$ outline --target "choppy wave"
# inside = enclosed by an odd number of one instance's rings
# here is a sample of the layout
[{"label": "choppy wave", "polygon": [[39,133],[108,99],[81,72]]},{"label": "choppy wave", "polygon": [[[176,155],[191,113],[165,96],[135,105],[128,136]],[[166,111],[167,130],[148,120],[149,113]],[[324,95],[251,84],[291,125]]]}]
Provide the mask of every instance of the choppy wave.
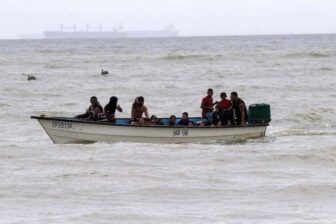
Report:
[{"label": "choppy wave", "polygon": [[302,52],[298,53],[290,53],[286,55],[287,57],[292,58],[308,57],[315,58],[321,58],[334,57],[335,55],[334,53],[318,52]]},{"label": "choppy wave", "polygon": [[335,69],[327,67],[323,67],[322,66],[321,71],[333,71]]},{"label": "choppy wave", "polygon": [[291,115],[285,119],[288,121],[293,122],[299,124],[311,126],[315,126],[317,124],[332,125],[336,123],[335,118],[336,108],[328,107],[324,108],[320,108],[308,109],[307,110],[306,112],[302,112],[290,114]]},{"label": "choppy wave", "polygon": [[315,129],[299,128],[295,128],[295,127],[290,129],[272,133],[272,135],[277,136],[322,136],[326,135],[327,136],[332,135],[336,135],[336,131],[334,130],[323,130]]},{"label": "choppy wave", "polygon": [[197,59],[210,60],[214,60],[223,57],[223,55],[214,55],[196,54],[189,54],[191,55],[184,54],[186,55],[178,54],[172,54],[165,56],[161,57],[161,59],[166,60],[178,60]]},{"label": "choppy wave", "polygon": [[60,69],[64,67],[64,65],[62,64],[57,63],[59,64],[54,63],[56,64],[44,64],[43,67],[47,69]]},{"label": "choppy wave", "polygon": [[[334,61],[336,37],[253,37],[235,38],[179,38],[166,41],[154,40],[106,41],[76,41],[76,47],[73,41],[27,42],[14,41],[0,45],[0,63],[7,66],[0,66],[0,148],[1,178],[0,196],[1,218],[9,223],[34,223],[38,220],[51,220],[57,223],[72,222],[109,223],[118,216],[126,223],[161,223],[174,219],[173,224],[183,219],[187,224],[200,222],[235,223],[280,223],[317,221],[323,223],[333,223],[336,218],[334,202],[335,182],[336,158],[336,122]],[[181,114],[185,110],[192,116],[200,116],[200,101],[209,87],[214,89],[217,100],[221,91],[237,91],[246,102],[261,102],[270,103],[272,107],[272,121],[264,138],[230,142],[212,142],[208,144],[173,144],[97,143],[90,145],[54,145],[35,119],[29,119],[29,115],[72,116],[84,112],[91,95],[96,95],[102,103],[112,95],[117,95],[124,111],[116,116],[128,117],[134,96],[144,95],[150,113],[165,116],[169,113]],[[37,74],[38,80],[30,83],[21,73]],[[112,74],[104,77],[98,74],[102,67]],[[260,211],[270,216],[266,219],[260,216]]]},{"label": "choppy wave", "polygon": [[12,107],[10,106],[12,105],[4,103],[0,103],[0,108]]},{"label": "choppy wave", "polygon": [[330,196],[330,194],[335,194],[336,190],[336,186],[334,184],[330,183],[317,184],[305,183],[301,183],[299,184],[290,186],[280,189],[283,191],[284,191],[301,195],[307,195],[305,194],[312,195],[326,195]]}]

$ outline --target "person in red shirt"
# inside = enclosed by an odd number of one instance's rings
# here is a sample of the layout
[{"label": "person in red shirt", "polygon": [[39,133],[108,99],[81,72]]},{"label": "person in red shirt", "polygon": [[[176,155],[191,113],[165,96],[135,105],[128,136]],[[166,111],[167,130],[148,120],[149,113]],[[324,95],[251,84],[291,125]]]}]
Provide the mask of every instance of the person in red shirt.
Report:
[{"label": "person in red shirt", "polygon": [[214,104],[213,100],[212,95],[213,97],[213,89],[211,89],[211,88],[207,90],[207,96],[202,99],[201,106],[200,106],[202,110],[202,117],[206,119],[211,123],[212,121],[214,106],[214,105],[218,103],[216,101]]},{"label": "person in red shirt", "polygon": [[[231,101],[227,99],[227,94],[224,92],[223,91],[220,95],[221,99],[217,104],[217,110],[214,112],[213,117],[213,124],[221,126],[222,125],[227,125],[229,119],[232,119],[232,103]],[[220,124],[219,122],[220,120]]]}]

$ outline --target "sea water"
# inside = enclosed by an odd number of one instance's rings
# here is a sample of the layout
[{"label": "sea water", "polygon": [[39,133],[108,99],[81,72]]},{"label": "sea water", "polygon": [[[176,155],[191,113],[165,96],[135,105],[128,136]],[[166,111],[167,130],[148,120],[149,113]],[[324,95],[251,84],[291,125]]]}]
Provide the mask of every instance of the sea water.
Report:
[{"label": "sea water", "polygon": [[[156,223],[336,223],[336,35],[307,35],[303,36],[268,36],[136,39],[85,40],[0,40],[0,223]],[[125,143],[98,143],[86,145],[54,145],[35,119],[30,119],[30,115],[71,116],[83,113],[88,106],[90,97],[95,95],[104,107],[111,96],[116,95],[123,110],[117,117],[129,117],[132,103],[136,96],[143,95],[150,113],[162,118],[173,114],[180,116],[185,110],[192,116],[200,116],[200,103],[208,88],[214,88],[214,98],[218,101],[220,92],[236,91],[246,104],[269,103],[272,109],[272,121],[264,138],[224,144],[147,144]],[[27,73],[36,76],[37,80],[27,81]],[[100,74],[102,68],[110,73],[104,76]]]}]

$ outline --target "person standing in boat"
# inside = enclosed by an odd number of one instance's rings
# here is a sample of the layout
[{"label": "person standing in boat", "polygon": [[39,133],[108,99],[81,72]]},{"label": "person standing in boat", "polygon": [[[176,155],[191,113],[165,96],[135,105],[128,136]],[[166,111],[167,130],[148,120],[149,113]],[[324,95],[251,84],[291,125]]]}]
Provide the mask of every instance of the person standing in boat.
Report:
[{"label": "person standing in boat", "polygon": [[108,121],[112,123],[116,123],[116,119],[115,114],[116,110],[119,110],[117,111],[122,112],[122,108],[117,104],[118,102],[118,98],[116,96],[112,96],[110,99],[109,103],[104,107],[104,113],[107,120]]},{"label": "person standing in boat", "polygon": [[202,117],[206,119],[207,119],[208,123],[210,123],[211,125],[213,113],[215,103],[216,104],[217,104],[217,100],[214,104],[213,99],[213,89],[209,88],[207,91],[207,96],[202,99],[201,106],[200,106],[202,110]]},{"label": "person standing in boat", "polygon": [[231,92],[231,96],[230,96],[232,103],[232,107],[234,115],[235,113],[236,120],[236,124],[238,125],[245,126],[247,121],[247,111],[246,106],[244,102],[240,97],[239,99],[237,92]]},{"label": "person standing in boat", "polygon": [[[144,124],[146,119],[147,120],[149,119],[149,115],[147,107],[144,104],[144,97],[142,96],[138,96],[140,97],[137,97],[132,105],[131,118],[131,124],[136,124],[136,123],[140,124]],[[142,114],[145,114],[145,118],[141,117],[144,115]]]},{"label": "person standing in boat", "polygon": [[91,104],[84,114],[82,114],[75,117],[77,118],[85,120],[100,120],[103,116],[103,108],[98,101],[97,97],[96,96],[92,96],[90,99],[90,102]]}]

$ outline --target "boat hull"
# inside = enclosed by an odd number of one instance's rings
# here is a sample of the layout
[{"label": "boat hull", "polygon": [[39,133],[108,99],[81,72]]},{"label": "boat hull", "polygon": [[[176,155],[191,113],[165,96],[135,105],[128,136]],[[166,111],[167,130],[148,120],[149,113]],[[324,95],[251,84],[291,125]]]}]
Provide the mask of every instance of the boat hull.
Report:
[{"label": "boat hull", "polygon": [[77,121],[57,118],[35,117],[31,117],[37,119],[52,141],[56,144],[92,143],[93,142],[131,142],[154,143],[184,143],[195,142],[199,143],[215,141],[228,141],[241,140],[251,138],[257,138],[265,136],[266,129],[269,124],[261,125],[249,125],[245,127],[179,127],[157,126],[143,126],[121,125],[116,125],[107,123],[97,122]]}]

